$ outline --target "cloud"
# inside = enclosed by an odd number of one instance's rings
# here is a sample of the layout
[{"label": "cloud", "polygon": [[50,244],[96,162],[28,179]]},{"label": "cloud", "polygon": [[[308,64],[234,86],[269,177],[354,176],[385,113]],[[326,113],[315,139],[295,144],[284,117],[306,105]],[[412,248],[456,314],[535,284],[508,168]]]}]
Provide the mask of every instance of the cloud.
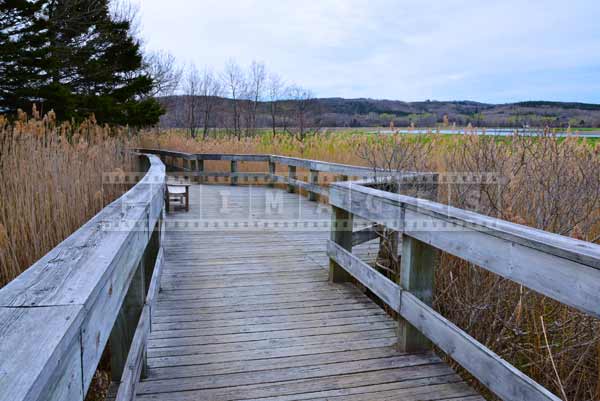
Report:
[{"label": "cloud", "polygon": [[181,0],[141,0],[143,31],[148,47],[168,49],[181,60],[220,69],[231,57],[244,65],[258,59],[290,81],[307,86],[320,96],[366,97],[411,100],[436,99],[468,99],[499,102],[512,100],[545,98],[600,102],[597,73],[600,66],[600,31],[595,17],[600,14],[600,2],[589,0],[558,1],[474,0],[417,1],[413,0],[307,0],[303,2],[284,0],[206,0],[193,2]]}]

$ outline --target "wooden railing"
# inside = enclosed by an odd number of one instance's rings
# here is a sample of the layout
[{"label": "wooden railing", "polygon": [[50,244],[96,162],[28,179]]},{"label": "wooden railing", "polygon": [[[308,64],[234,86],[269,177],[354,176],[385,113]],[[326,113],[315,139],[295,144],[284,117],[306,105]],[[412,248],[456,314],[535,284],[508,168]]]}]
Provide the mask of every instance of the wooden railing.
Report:
[{"label": "wooden railing", "polygon": [[[393,173],[387,170],[365,167],[276,155],[258,154],[196,154],[157,149],[140,148],[135,150],[143,153],[154,154],[160,157],[164,164],[174,171],[180,171],[184,177],[200,182],[206,182],[209,178],[222,179],[232,185],[243,183],[262,182],[272,186],[276,184],[285,184],[289,193],[293,193],[298,190],[306,191],[309,199],[315,201],[321,197],[328,198],[330,193],[328,187],[331,182],[344,181],[351,179],[371,179],[375,176],[388,176]],[[395,178],[402,180],[408,184],[419,182],[425,180],[430,183],[436,180],[437,174],[408,172],[395,172]],[[267,172],[239,172],[239,165],[243,162],[267,162]],[[213,172],[205,170],[205,161],[229,161],[231,170],[227,172]],[[277,165],[287,166],[287,175],[277,175]],[[320,173],[334,174],[335,180],[320,179]],[[308,173],[303,181],[298,175],[297,169],[305,169]]]},{"label": "wooden railing", "polygon": [[145,363],[145,341],[150,325],[150,311],[158,289],[163,257],[161,245],[164,198],[165,167],[156,156],[141,156],[147,170],[140,182],[98,214],[18,277],[0,290],[0,401],[67,401],[84,399],[105,348],[110,343],[112,379],[121,383],[117,397],[120,401],[131,399]]},{"label": "wooden railing", "polygon": [[[525,401],[549,400],[558,401],[557,397],[492,352],[431,308],[434,272],[438,251],[447,252],[596,317],[600,317],[600,246],[526,227],[422,199],[376,189],[382,175],[413,185],[417,183],[435,184],[437,175],[428,173],[391,173],[369,168],[273,155],[192,154],[143,148],[142,152],[158,155],[167,164],[195,180],[204,181],[207,177],[226,178],[234,186],[241,180],[264,180],[267,185],[286,184],[289,191],[305,189],[312,200],[327,196],[332,207],[331,236],[327,249],[330,260],[330,280],[334,282],[358,281],[400,315],[398,345],[403,352],[429,350],[433,342],[503,400]],[[0,291],[0,401],[39,400],[83,400],[106,345],[110,342],[113,378],[120,383],[117,400],[131,400],[145,364],[145,350],[153,304],[158,289],[163,257],[161,236],[164,208],[165,165],[155,156],[146,156],[150,166],[144,178],[123,196],[102,211],[67,239]],[[401,245],[401,267],[397,282],[388,279],[352,253],[352,246],[378,238],[375,226],[395,231]],[[239,173],[239,162],[266,162],[268,173]],[[203,163],[210,160],[230,161],[230,172],[206,172]],[[319,172],[336,174],[342,182],[318,183]],[[362,231],[353,231],[354,216],[374,223]],[[308,181],[297,180],[296,167],[310,171]],[[277,176],[276,164],[288,165],[288,176]],[[363,181],[345,181],[350,177],[363,177]]]},{"label": "wooden railing", "polygon": [[[433,343],[461,365],[501,399],[522,401],[559,400],[556,396],[491,351],[431,308],[434,272],[438,251],[444,251],[593,316],[600,317],[600,246],[496,219],[434,202],[375,189],[359,183],[345,182],[330,185],[330,203],[333,207],[332,238],[328,244],[328,254],[330,258],[330,279],[334,282],[348,281],[353,276],[400,315],[398,344],[401,351],[411,352],[429,349]],[[352,254],[352,246],[364,241],[351,231],[355,215],[396,231],[401,245],[401,266],[398,282],[393,282]]]}]

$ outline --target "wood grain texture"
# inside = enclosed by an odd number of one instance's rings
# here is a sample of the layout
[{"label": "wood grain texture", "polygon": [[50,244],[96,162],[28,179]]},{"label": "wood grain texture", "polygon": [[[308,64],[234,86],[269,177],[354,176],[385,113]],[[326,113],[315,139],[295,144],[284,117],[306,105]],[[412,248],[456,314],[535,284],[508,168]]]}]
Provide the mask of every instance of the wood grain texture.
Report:
[{"label": "wood grain texture", "polygon": [[164,250],[161,246],[157,254],[144,303],[128,353],[122,375],[115,398],[116,401],[129,401],[135,398],[136,391],[140,378],[145,375],[147,368],[147,341],[150,333],[151,321],[151,312],[159,292],[163,266],[164,262]]},{"label": "wood grain texture", "polygon": [[[402,249],[401,267],[398,281],[399,287],[416,297],[425,304],[430,306],[433,300],[435,265],[437,262],[437,253],[436,249],[427,244],[405,235],[402,235]],[[429,350],[431,345],[426,336],[425,336],[405,319],[401,318],[398,323],[398,347],[401,352],[415,352]]]},{"label": "wood grain texture", "polygon": [[[289,219],[330,222],[331,208],[283,191],[266,187],[192,186],[192,201],[190,213],[171,213],[167,215],[161,288],[152,315],[152,330],[148,342],[148,377],[139,384],[137,400],[195,400],[296,399],[360,397],[367,399],[385,396],[391,399],[417,399],[424,394],[432,400],[477,395],[434,354],[407,355],[396,352],[395,321],[350,283],[329,284],[327,276],[329,225],[324,228],[286,229],[284,224],[254,227],[234,231],[222,228],[180,230],[181,224],[192,216],[199,219],[247,219],[248,215],[283,222]],[[376,256],[378,244],[370,242],[355,246],[349,256],[371,261]],[[268,198],[280,197],[274,209]],[[351,230],[343,232],[351,243]],[[391,396],[395,390],[399,392],[396,398]]]},{"label": "wood grain texture", "polygon": [[[531,242],[515,235],[521,228],[483,216],[476,223],[477,215],[427,201],[384,192],[350,183],[332,185],[330,202],[335,206],[403,233],[402,265],[399,284],[401,289],[400,310],[399,349],[404,352],[412,352],[428,348],[427,343],[429,339],[454,359],[502,399],[519,401],[532,400],[559,401],[557,397],[502,359],[430,308],[433,285],[435,249],[441,249],[566,303],[597,315],[598,311],[591,306],[598,301],[597,294],[590,294],[600,283],[597,268],[573,262],[573,259],[583,260],[582,255],[566,259],[565,248],[554,248],[548,253],[550,243],[561,243],[557,235],[539,236],[532,232],[532,237],[546,240],[543,244]],[[352,258],[348,258],[341,266],[352,268]],[[576,294],[572,292],[573,281],[578,281],[575,286],[583,292]]]},{"label": "wood grain texture", "polygon": [[503,400],[526,401],[559,401],[560,399],[481,344],[432,309],[413,295],[406,291],[402,293],[401,312],[402,316],[434,343],[476,377],[483,384]]},{"label": "wood grain texture", "polygon": [[594,316],[600,317],[600,245],[593,244],[511,223],[429,201],[381,191],[351,183],[335,183],[330,186],[330,201],[332,205],[349,211],[356,215],[400,232],[528,287],[542,294]]},{"label": "wood grain texture", "polygon": [[160,217],[164,201],[165,168],[157,156],[149,156],[149,170],[139,183],[99,213],[69,237],[0,291],[0,400],[72,400],[83,399],[103,351],[134,274],[150,238],[150,231]]}]

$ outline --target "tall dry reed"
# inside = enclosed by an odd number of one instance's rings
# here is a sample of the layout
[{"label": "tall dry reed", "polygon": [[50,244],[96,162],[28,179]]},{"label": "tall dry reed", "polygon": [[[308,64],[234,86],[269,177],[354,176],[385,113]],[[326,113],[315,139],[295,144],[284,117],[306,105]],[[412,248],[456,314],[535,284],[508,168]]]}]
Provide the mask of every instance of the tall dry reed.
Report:
[{"label": "tall dry reed", "polygon": [[[454,136],[430,135],[423,136],[397,135],[381,136],[344,133],[332,133],[309,137],[303,143],[285,135],[265,135],[242,139],[224,137],[195,141],[175,131],[159,135],[149,134],[142,136],[142,146],[193,152],[226,153],[272,153],[360,165],[372,165],[409,170],[468,173],[493,173],[501,178],[498,185],[475,183],[440,187],[438,201],[473,210],[514,222],[589,241],[600,241],[600,146],[576,137],[561,139],[546,134],[536,137],[520,137],[498,138],[469,135]],[[436,277],[436,293],[434,305],[440,312],[487,346],[550,390],[569,401],[600,400],[600,322],[516,284],[444,253]]]},{"label": "tall dry reed", "polygon": [[132,166],[131,155],[125,151],[128,141],[124,130],[97,125],[93,118],[77,125],[70,123],[57,124],[52,112],[42,118],[34,109],[32,118],[21,112],[18,120],[12,123],[0,115],[0,288],[14,278],[78,228],[111,201],[123,192],[124,188],[116,185],[102,185],[102,174],[117,169],[128,171]]}]

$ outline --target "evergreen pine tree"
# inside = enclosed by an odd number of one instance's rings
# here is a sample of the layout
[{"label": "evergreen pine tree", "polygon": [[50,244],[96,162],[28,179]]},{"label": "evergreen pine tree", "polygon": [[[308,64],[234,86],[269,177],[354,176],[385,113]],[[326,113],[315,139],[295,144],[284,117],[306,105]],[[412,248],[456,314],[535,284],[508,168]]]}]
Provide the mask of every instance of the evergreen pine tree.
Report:
[{"label": "evergreen pine tree", "polygon": [[17,108],[30,109],[34,102],[43,112],[54,109],[60,119],[82,118],[94,113],[98,121],[103,122],[141,126],[155,124],[163,111],[156,100],[145,97],[152,91],[153,80],[143,73],[140,44],[130,35],[130,21],[117,18],[111,14],[108,0],[5,0],[0,7],[0,24],[0,108],[13,113]]}]

